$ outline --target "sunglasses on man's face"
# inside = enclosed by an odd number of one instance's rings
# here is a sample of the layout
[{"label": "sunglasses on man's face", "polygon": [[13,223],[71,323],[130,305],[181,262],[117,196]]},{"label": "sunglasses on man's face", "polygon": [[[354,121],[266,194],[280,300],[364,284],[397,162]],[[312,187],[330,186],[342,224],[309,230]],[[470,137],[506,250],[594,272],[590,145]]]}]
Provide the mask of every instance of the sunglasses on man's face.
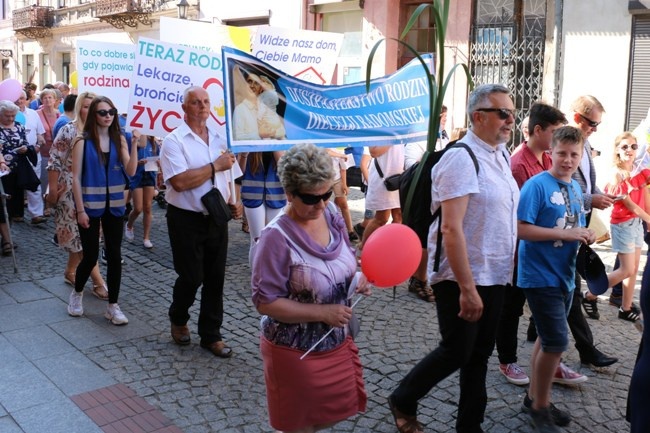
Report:
[{"label": "sunglasses on man's face", "polygon": [[475,111],[488,112],[495,112],[501,120],[505,120],[509,118],[511,115],[514,119],[516,114],[515,110],[508,109],[504,108],[480,108]]},{"label": "sunglasses on man's face", "polygon": [[293,193],[306,205],[315,205],[322,201],[326,201],[330,198],[333,193],[333,190],[329,190],[329,191],[321,195],[316,195],[304,193],[296,192]]},{"label": "sunglasses on man's face", "polygon": [[100,117],[105,117],[109,115],[111,116],[115,116],[118,112],[119,111],[115,108],[111,108],[113,109],[105,110],[106,109],[98,110],[96,111],[97,115],[102,116]]},{"label": "sunglasses on man's face", "polygon": [[596,128],[602,122],[596,122],[588,118],[582,114],[578,113],[578,114],[582,119],[586,121],[588,125],[592,128]]},{"label": "sunglasses on man's face", "polygon": [[638,148],[638,144],[635,143],[635,144],[628,145],[628,144],[621,145],[620,148],[621,150],[626,151],[631,148],[633,150],[637,150]]}]

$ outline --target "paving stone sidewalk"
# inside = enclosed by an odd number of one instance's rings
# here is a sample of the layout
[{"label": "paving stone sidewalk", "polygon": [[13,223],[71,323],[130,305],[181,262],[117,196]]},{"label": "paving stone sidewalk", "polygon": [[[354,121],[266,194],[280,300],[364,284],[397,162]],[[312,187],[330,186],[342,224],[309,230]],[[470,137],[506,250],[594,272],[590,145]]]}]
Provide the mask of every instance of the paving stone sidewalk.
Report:
[{"label": "paving stone sidewalk", "polygon": [[[248,254],[249,239],[236,220],[229,224],[230,243],[226,277],[224,338],[236,351],[232,359],[218,359],[198,347],[196,331],[197,309],[193,309],[190,324],[194,344],[182,348],[171,342],[167,312],[175,279],[163,210],[154,204],[153,250],[143,249],[141,219],[136,225],[134,243],[123,242],[124,260],[120,305],[130,321],[126,327],[111,326],[103,317],[105,303],[84,292],[84,318],[68,317],[66,307],[71,287],[62,282],[66,255],[50,242],[55,225],[51,220],[40,226],[15,223],[12,233],[19,246],[16,252],[18,272],[14,273],[11,257],[0,257],[0,433],[55,433],[116,431],[101,427],[74,402],[83,400],[79,396],[107,388],[125,387],[161,413],[160,423],[187,433],[228,432],[272,432],[267,420],[262,365],[258,348],[259,317],[250,300]],[[333,432],[396,432],[385,399],[409,369],[439,342],[435,306],[419,300],[400,285],[393,299],[393,290],[379,290],[356,306],[363,325],[358,340],[369,400],[367,412],[335,426]],[[554,403],[570,410],[574,420],[564,431],[598,433],[630,431],[625,418],[627,391],[640,338],[639,332],[629,323],[616,318],[616,309],[601,301],[601,320],[589,320],[598,348],[621,359],[611,368],[593,369],[580,365],[578,354],[572,345],[563,361],[590,378],[579,386],[553,386]],[[488,407],[483,427],[486,432],[532,432],[520,407],[525,389],[507,383],[498,370],[498,360],[493,355],[488,368]],[[428,432],[453,433],[458,397],[458,378],[455,373],[421,401],[419,417]],[[532,344],[524,341],[526,320],[520,322],[519,364],[527,370]],[[362,195],[354,189],[350,202],[354,217],[358,221],[363,210]],[[611,266],[614,258],[606,243],[595,248]],[[120,431],[139,431],[134,427]]]}]

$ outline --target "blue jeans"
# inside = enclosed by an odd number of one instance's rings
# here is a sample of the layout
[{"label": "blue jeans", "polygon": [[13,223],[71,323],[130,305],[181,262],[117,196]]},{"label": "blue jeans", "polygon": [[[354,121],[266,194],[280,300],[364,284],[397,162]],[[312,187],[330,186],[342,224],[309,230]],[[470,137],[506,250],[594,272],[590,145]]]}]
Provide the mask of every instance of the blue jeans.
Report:
[{"label": "blue jeans", "polygon": [[548,353],[560,353],[566,351],[568,347],[568,330],[567,317],[571,308],[573,296],[573,290],[568,291],[558,287],[545,287],[541,288],[527,288],[523,289],[535,322],[538,335],[540,339],[542,350]]}]

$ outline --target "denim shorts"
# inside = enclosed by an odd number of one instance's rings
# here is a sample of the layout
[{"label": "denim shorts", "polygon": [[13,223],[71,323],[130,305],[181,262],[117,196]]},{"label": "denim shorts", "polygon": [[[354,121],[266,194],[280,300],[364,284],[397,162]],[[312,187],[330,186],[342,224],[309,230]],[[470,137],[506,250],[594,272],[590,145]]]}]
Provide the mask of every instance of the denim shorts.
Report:
[{"label": "denim shorts", "polygon": [[544,287],[540,288],[523,288],[524,292],[534,319],[538,335],[540,339],[542,350],[548,353],[560,353],[566,351],[569,343],[567,317],[572,304],[573,290],[567,291],[558,287]]},{"label": "denim shorts", "polygon": [[642,221],[640,218],[636,217],[624,222],[615,224],[611,224],[610,228],[612,240],[612,251],[625,254],[634,253],[636,249],[642,248],[644,244],[644,233]]}]

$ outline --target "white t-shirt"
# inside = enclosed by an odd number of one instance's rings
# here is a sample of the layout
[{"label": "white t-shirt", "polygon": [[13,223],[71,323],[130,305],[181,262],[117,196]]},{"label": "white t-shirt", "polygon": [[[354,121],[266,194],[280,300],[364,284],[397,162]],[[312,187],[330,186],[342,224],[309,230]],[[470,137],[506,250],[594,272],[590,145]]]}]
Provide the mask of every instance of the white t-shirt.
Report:
[{"label": "white t-shirt", "polygon": [[370,162],[369,173],[369,182],[366,197],[366,209],[377,211],[400,208],[399,191],[388,191],[384,184],[384,179],[394,174],[402,173],[404,170],[404,145],[398,144],[390,146],[389,150],[382,155],[376,158],[377,162],[382,170],[384,177],[380,177],[376,169],[375,161]]},{"label": "white t-shirt", "polygon": [[[218,158],[227,148],[226,141],[213,130],[208,127],[209,141],[209,146],[197,135],[193,132],[186,123],[182,123],[179,127],[165,137],[161,147],[160,160],[165,182],[167,186],[165,197],[166,201],[176,207],[186,210],[207,214],[207,211],[201,202],[201,197],[209,191],[212,186],[212,181],[208,180],[196,188],[180,192],[175,190],[170,183],[169,179],[190,169],[199,168],[207,165]],[[237,163],[228,171],[217,171],[215,177],[217,186],[227,203],[230,203],[230,189],[228,183],[243,174]]]},{"label": "white t-shirt", "polygon": [[29,144],[33,146],[37,144],[37,135],[44,134],[45,130],[43,125],[38,114],[36,111],[28,108],[27,107],[23,113],[26,119],[25,126],[26,137]]},{"label": "white t-shirt", "polygon": [[427,141],[420,141],[406,144],[405,147],[404,154],[405,158],[404,169],[407,169],[417,162],[419,162],[427,148]]}]

